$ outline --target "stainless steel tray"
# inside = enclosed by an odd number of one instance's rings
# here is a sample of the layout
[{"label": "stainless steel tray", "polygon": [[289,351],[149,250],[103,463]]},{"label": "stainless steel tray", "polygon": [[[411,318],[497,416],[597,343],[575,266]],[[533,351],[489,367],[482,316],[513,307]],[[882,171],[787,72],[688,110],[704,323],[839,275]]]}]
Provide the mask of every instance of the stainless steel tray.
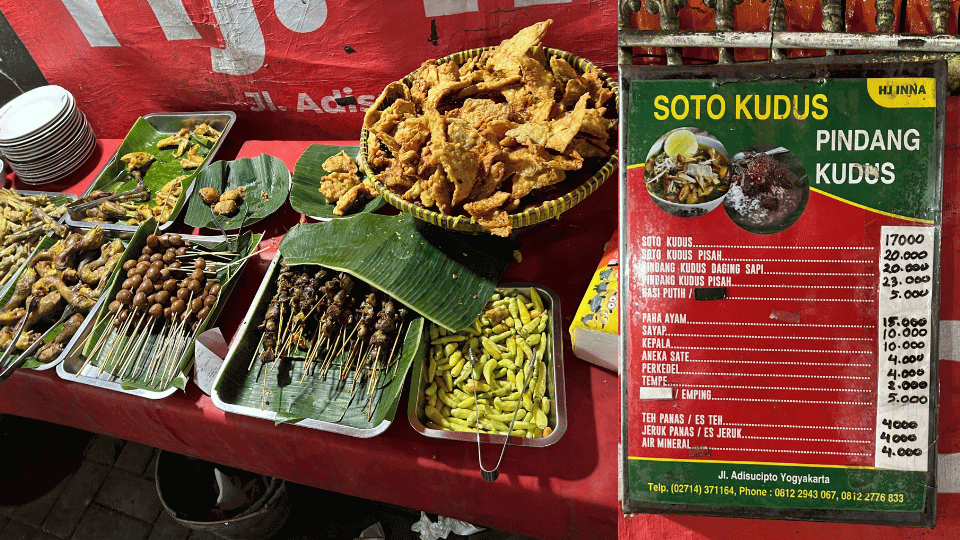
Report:
[{"label": "stainless steel tray", "polygon": [[[527,283],[506,283],[497,287],[497,291],[508,291],[535,288],[546,306],[550,309],[552,320],[548,328],[551,347],[548,351],[552,360],[552,375],[549,379],[547,395],[554,401],[547,419],[553,431],[545,437],[533,438],[480,433],[480,442],[520,446],[543,447],[551,445],[558,441],[565,432],[567,423],[566,411],[560,304],[557,294],[543,285]],[[411,371],[411,381],[407,411],[409,421],[415,430],[428,437],[473,442],[477,442],[477,433],[470,431],[452,431],[433,429],[426,426],[424,410],[425,402],[424,391],[429,384],[427,380],[429,347],[424,347],[425,353],[415,359]]]},{"label": "stainless steel tray", "polygon": [[[105,301],[106,294],[102,294],[86,315],[83,322],[69,341],[65,344],[62,353],[49,363],[36,363],[24,365],[21,369],[33,369],[39,371],[55,368],[67,358],[77,343],[88,335],[92,327],[92,321],[96,320],[96,315]],[[13,294],[12,289],[27,265],[23,264],[0,291],[0,305],[5,304]],[[53,235],[43,236],[26,260],[29,261],[40,251],[48,248],[57,242],[60,238]],[[118,263],[108,278],[108,283],[113,280],[121,263]],[[0,372],[11,363],[9,362],[0,362]],[[103,242],[113,241],[108,235]],[[17,358],[16,353],[10,358]],[[123,245],[126,249],[126,241]],[[49,324],[43,328],[49,328]]]},{"label": "stainless steel tray", "polygon": [[[76,195],[67,193],[18,189],[12,188],[8,188],[24,196],[31,196],[40,195],[47,196],[52,198],[57,197],[62,197],[68,203],[77,199]],[[3,294],[16,277],[23,265],[16,268],[12,268],[10,274],[11,278],[0,285],[0,294]],[[65,224],[66,213],[56,219],[57,223]],[[34,245],[31,249],[31,257],[33,251],[43,238],[36,240]],[[2,274],[0,277],[1,278],[8,274]]]},{"label": "stainless steel tray", "polygon": [[[222,410],[232,413],[277,422],[281,421],[275,411],[234,403],[229,394],[231,388],[236,386],[237,377],[246,376],[251,358],[259,347],[257,326],[262,321],[275,287],[269,286],[274,283],[279,270],[279,254],[270,264],[263,281],[231,345],[230,350],[214,382],[211,396],[215,405]],[[370,438],[382,434],[392,423],[400,400],[398,391],[396,400],[385,409],[383,420],[371,428],[362,428],[309,418],[303,418],[291,423],[297,426],[324,431],[360,438]],[[396,375],[397,384],[402,385],[406,377],[405,373]],[[254,340],[245,339],[246,334],[255,336]],[[253,350],[246,344],[252,343]]]},{"label": "stainless steel tray", "polygon": [[[139,388],[125,388],[120,379],[107,372],[99,373],[97,366],[91,365],[84,366],[85,358],[81,355],[85,340],[79,340],[74,345],[66,359],[57,366],[57,373],[62,379],[103,388],[150,399],[161,399],[173,394],[178,389],[175,385],[161,391],[155,391]],[[245,263],[242,263],[229,283],[224,284],[220,298],[207,318],[195,332],[194,336],[198,335],[215,322],[227,300],[232,289],[236,286]],[[223,237],[212,236],[181,235],[182,238],[198,245],[211,247],[223,244]],[[138,252],[144,245],[132,243],[127,256],[119,263],[120,267],[129,258],[132,251]],[[263,236],[258,233],[251,238],[249,250],[253,251]],[[105,298],[113,298],[119,287],[115,282],[110,290],[102,296]],[[181,365],[193,355],[194,351],[193,347],[189,347],[180,361]],[[105,301],[94,318],[98,325],[108,302]],[[189,368],[182,375],[185,385],[189,380]],[[96,327],[92,324],[87,335]]]},{"label": "stainless steel tray", "polygon": [[[163,232],[170,227],[184,209],[193,189],[195,178],[203,168],[213,161],[236,120],[236,113],[232,111],[208,111],[204,112],[154,113],[141,117],[159,133],[174,134],[184,127],[189,128],[204,122],[221,132],[221,136],[211,149],[203,165],[189,174],[176,208],[165,223],[159,226],[159,231]],[[113,181],[124,168],[118,157],[129,152],[126,138],[109,162],[107,162],[85,191],[81,198],[92,191]],[[78,221],[65,214],[66,224],[77,227],[88,228],[98,224],[108,231],[132,235],[139,226],[116,223],[105,223]]]}]

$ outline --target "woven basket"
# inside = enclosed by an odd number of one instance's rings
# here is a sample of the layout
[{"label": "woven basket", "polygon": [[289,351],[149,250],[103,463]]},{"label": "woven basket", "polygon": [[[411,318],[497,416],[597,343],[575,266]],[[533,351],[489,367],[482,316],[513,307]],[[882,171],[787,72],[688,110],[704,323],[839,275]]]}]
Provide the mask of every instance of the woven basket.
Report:
[{"label": "woven basket", "polygon": [[[611,156],[605,159],[586,161],[584,169],[570,172],[577,178],[584,177],[582,181],[571,184],[570,178],[554,187],[560,188],[564,194],[509,215],[510,225],[515,230],[555,218],[579,203],[592,193],[610,177],[618,164],[618,155],[615,149]],[[394,207],[419,219],[443,228],[467,232],[488,232],[469,215],[445,215],[405,200],[381,183],[367,162],[369,131],[363,127],[360,142],[360,163],[367,177],[371,179],[386,201]],[[548,59],[555,56],[564,59],[581,74],[596,66],[588,61],[564,51],[548,48],[542,48]],[[462,51],[437,60],[438,64],[454,61],[461,64],[471,57],[478,56],[494,47],[489,47]],[[618,107],[619,93],[617,85],[604,71],[598,69],[601,79],[614,93],[613,106]],[[409,87],[412,83],[414,72],[399,81]],[[386,100],[381,106],[381,110],[389,106]]]}]

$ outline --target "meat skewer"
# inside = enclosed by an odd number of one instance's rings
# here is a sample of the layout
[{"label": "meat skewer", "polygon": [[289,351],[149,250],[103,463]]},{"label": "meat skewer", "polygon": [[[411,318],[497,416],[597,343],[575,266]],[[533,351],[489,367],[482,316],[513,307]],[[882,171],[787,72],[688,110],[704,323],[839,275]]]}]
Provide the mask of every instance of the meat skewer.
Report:
[{"label": "meat skewer", "polygon": [[176,360],[181,358],[191,344],[190,340],[216,303],[221,287],[210,271],[204,256],[195,256],[188,261],[178,257],[189,250],[187,242],[177,234],[148,235],[139,258],[126,261],[123,266],[127,277],[108,308],[114,315],[91,351],[83,367],[99,358],[98,376],[105,370],[117,378],[134,380],[152,386],[159,382],[162,387],[168,386],[176,374]]}]

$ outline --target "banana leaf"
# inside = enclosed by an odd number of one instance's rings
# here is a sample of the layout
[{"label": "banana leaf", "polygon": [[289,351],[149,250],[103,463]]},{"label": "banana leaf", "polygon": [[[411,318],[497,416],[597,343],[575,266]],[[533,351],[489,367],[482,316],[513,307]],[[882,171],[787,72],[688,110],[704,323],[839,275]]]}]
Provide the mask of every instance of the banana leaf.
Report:
[{"label": "banana leaf", "polygon": [[[69,352],[75,340],[82,336],[96,316],[97,312],[104,301],[106,295],[102,295],[88,313],[83,323],[76,331],[73,338],[68,343],[64,343],[63,352],[49,363],[42,363],[32,356],[26,360],[20,369],[48,369],[62,361]],[[11,286],[5,288],[0,296],[0,305],[4,305],[13,297],[16,287],[16,283],[28,266],[24,264],[11,279]],[[36,254],[53,246],[60,238],[51,235],[42,237],[27,260],[31,260]],[[45,344],[55,340],[60,334],[66,321],[56,324],[43,340]],[[40,320],[31,329],[41,334],[49,329],[56,320]],[[15,348],[9,357],[0,362],[0,372],[18,360],[19,352]],[[108,290],[119,272],[119,262],[107,278],[104,290]],[[54,319],[58,318],[63,309],[58,309]],[[110,238],[104,238],[104,244],[114,240]],[[127,243],[125,242],[124,258],[127,254]]]},{"label": "banana leaf", "polygon": [[[322,168],[323,161],[343,151],[356,160],[359,153],[359,146],[341,146],[313,144],[306,149],[298,160],[293,174],[290,195],[291,206],[298,212],[314,219],[323,220],[345,217],[334,214],[335,203],[328,203],[324,195],[319,192],[321,179],[330,173]],[[376,197],[362,205],[358,203],[348,211],[350,215],[361,212],[373,212],[385,205],[385,200],[381,197]],[[358,174],[363,178],[364,173],[361,169]]]},{"label": "banana leaf", "polygon": [[363,437],[375,435],[394,417],[407,373],[415,358],[422,354],[424,319],[418,317],[406,323],[401,330],[405,333],[398,344],[388,370],[382,372],[376,388],[368,395],[365,378],[353,386],[352,368],[348,368],[346,380],[340,381],[340,368],[349,350],[331,358],[331,367],[324,378],[319,377],[318,362],[314,362],[304,377],[304,352],[293,349],[294,353],[265,365],[252,359],[259,359],[263,349],[260,332],[256,327],[262,322],[271,300],[276,292],[279,264],[275,261],[265,278],[244,323],[243,329],[228,357],[214,386],[215,403],[231,412],[271,418],[275,424],[304,422],[303,426]]},{"label": "banana leaf", "polygon": [[[191,186],[200,169],[184,169],[181,165],[180,158],[172,155],[178,149],[174,147],[158,149],[156,144],[171,135],[169,133],[158,131],[151,123],[141,117],[134,124],[117,151],[112,162],[108,164],[92,184],[88,191],[99,190],[114,192],[126,191],[135,188],[138,182],[130,175],[124,173],[126,164],[119,159],[130,152],[146,152],[154,155],[156,159],[142,173],[143,180],[150,192],[150,199],[147,203],[150,208],[157,206],[154,198],[157,191],[169,182],[182,175],[187,175],[182,181],[182,193],[166,221],[171,222],[176,219],[184,205]],[[202,146],[197,154],[205,157],[210,154],[211,149]],[[125,224],[127,220],[121,220],[117,222]]]},{"label": "banana leaf", "polygon": [[[119,382],[122,390],[140,389],[156,392],[162,392],[172,387],[185,389],[187,380],[185,375],[192,365],[194,352],[194,339],[212,323],[228,297],[245,265],[245,261],[228,268],[219,270],[216,278],[221,284],[221,293],[206,319],[194,329],[182,331],[185,347],[180,354],[167,362],[168,372],[176,374],[166,380],[156,374],[160,371],[149,367],[153,352],[161,350],[170,343],[163,340],[163,329],[159,321],[155,322],[145,318],[143,324],[134,328],[129,340],[112,331],[114,314],[103,308],[98,312],[96,325],[82,347],[82,358],[98,370],[102,366],[104,371],[111,375],[123,372],[124,376]],[[138,257],[146,242],[147,236],[156,233],[158,227],[152,219],[141,226],[130,241],[127,260]],[[232,260],[239,260],[253,252],[263,235],[247,232],[238,238],[238,255]],[[210,251],[226,251],[225,243],[217,239],[206,240],[202,238],[186,237],[192,245],[202,247]],[[125,350],[141,352],[132,356],[134,369],[124,370],[119,360]],[[106,294],[109,299],[113,299],[122,286],[121,280],[116,279]]]},{"label": "banana leaf", "polygon": [[[290,188],[290,173],[283,161],[276,157],[264,154],[254,158],[242,158],[232,161],[218,161],[208,165],[198,177],[184,220],[189,226],[219,230],[216,219],[222,224],[224,230],[236,230],[253,224],[270,215],[282,206],[287,199]],[[213,188],[222,194],[227,190],[242,187],[247,189],[236,214],[213,217],[212,208],[200,199],[199,191],[207,186]]]},{"label": "banana leaf", "polygon": [[504,239],[475,236],[467,237],[426,224],[409,215],[385,216],[374,214],[359,214],[349,218],[311,224],[300,224],[290,229],[279,246],[279,252],[291,266],[302,264],[316,264],[346,272],[388,294],[433,322],[451,331],[458,331],[471,324],[484,306],[500,279],[512,254],[512,249]]}]

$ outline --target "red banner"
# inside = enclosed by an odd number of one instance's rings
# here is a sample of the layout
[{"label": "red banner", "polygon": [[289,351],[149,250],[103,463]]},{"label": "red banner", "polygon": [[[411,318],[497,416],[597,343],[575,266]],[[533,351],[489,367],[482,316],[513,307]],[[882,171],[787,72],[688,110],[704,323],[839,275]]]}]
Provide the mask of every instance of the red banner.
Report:
[{"label": "red banner", "polygon": [[616,3],[581,0],[425,0],[387,3],[316,0],[81,0],[37,4],[0,0],[0,8],[50,83],[69,89],[100,138],[122,138],[138,116],[155,112],[233,110],[241,114],[235,130],[241,138],[260,139],[350,140],[358,137],[363,113],[386,84],[407,75],[427,59],[438,58],[461,50],[495,45],[532,23],[549,18],[554,20],[543,45],[562,49],[595,62],[607,71],[616,71]]}]

